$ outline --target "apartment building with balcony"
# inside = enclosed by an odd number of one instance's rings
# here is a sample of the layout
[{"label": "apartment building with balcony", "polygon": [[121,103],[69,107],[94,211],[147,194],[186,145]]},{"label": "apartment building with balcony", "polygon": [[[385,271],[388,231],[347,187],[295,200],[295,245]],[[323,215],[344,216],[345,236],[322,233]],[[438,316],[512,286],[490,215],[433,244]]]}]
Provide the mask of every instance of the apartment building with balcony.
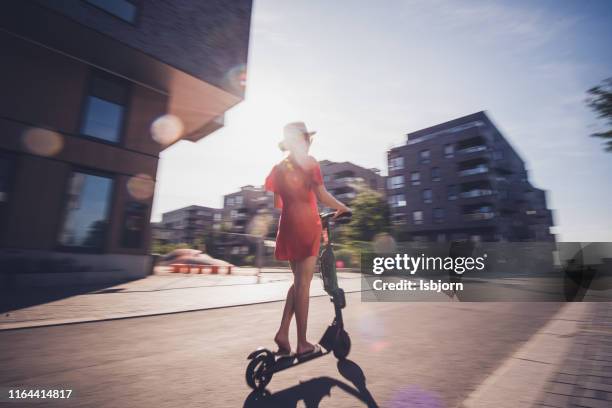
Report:
[{"label": "apartment building with balcony", "polygon": [[380,170],[375,168],[365,168],[349,162],[334,162],[327,160],[323,160],[319,162],[325,185],[329,192],[342,202],[349,204],[354,199],[361,189],[366,188],[385,194],[385,182],[384,177],[380,175]]},{"label": "apartment building with balcony", "polygon": [[215,208],[193,205],[163,213],[161,221],[153,224],[152,228],[153,234],[153,239],[163,244],[174,243],[186,243],[194,245],[205,236],[221,229],[223,210]]},{"label": "apartment building with balcony", "polygon": [[220,235],[221,239],[218,242],[218,252],[227,259],[231,256],[244,256],[254,253],[259,239],[275,239],[280,214],[280,210],[274,207],[273,193],[267,191],[261,186],[245,185],[239,191],[228,194],[223,197],[222,224]]},{"label": "apartment building with balcony", "polygon": [[547,209],[545,192],[533,186],[529,181],[525,163],[484,112],[472,114],[408,134],[405,145],[393,148],[388,153],[387,197],[392,210],[392,221],[400,239],[441,242],[466,239],[478,241],[553,241],[554,237],[550,231],[553,223],[551,210]]},{"label": "apartment building with balcony", "polygon": [[197,1],[115,0],[19,1],[3,1],[0,17],[0,85],[2,92],[0,105],[0,285],[5,275],[14,284],[73,284],[141,277],[151,272],[150,216],[160,151],[179,141],[196,142],[222,127],[225,112],[244,98],[252,0],[223,0]]}]

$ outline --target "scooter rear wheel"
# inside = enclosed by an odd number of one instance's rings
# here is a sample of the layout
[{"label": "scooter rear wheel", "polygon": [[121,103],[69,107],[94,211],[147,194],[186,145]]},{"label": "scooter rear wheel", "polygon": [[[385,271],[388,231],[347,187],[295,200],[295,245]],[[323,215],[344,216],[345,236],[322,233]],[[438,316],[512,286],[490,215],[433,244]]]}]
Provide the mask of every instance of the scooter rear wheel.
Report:
[{"label": "scooter rear wheel", "polygon": [[269,355],[261,354],[251,360],[247,367],[245,375],[247,384],[254,390],[264,390],[266,386],[272,379],[272,374],[265,374],[266,370],[270,368],[274,359],[270,360]]},{"label": "scooter rear wheel", "polygon": [[347,357],[350,352],[351,346],[351,341],[349,335],[345,330],[341,330],[338,334],[334,345],[333,352],[334,356],[339,360],[343,360]]}]

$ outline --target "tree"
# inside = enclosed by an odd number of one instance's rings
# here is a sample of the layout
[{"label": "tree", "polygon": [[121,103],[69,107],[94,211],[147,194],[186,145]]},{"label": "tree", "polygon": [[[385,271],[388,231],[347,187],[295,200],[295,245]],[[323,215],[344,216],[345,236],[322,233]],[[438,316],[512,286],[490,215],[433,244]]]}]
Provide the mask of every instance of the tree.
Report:
[{"label": "tree", "polygon": [[351,223],[347,225],[345,235],[349,240],[356,241],[371,241],[377,233],[390,231],[390,210],[384,196],[372,190],[367,189],[359,193],[351,203],[351,209],[353,213]]},{"label": "tree", "polygon": [[[610,126],[612,126],[612,77],[611,77],[601,82],[603,83],[590,89],[587,92],[589,96],[586,101],[587,105],[597,114],[598,118],[602,119]],[[605,143],[606,147],[605,151],[612,152],[612,129],[609,129],[602,132],[592,134],[593,137],[599,137],[605,139],[609,139]]]}]

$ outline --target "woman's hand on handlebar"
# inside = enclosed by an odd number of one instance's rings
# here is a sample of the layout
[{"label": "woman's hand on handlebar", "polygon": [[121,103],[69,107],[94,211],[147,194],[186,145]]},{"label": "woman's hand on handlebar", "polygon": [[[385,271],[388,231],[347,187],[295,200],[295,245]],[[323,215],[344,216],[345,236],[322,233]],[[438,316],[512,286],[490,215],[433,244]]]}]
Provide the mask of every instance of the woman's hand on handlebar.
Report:
[{"label": "woman's hand on handlebar", "polygon": [[332,219],[336,219],[337,218],[341,215],[345,213],[349,213],[352,211],[347,206],[343,205],[343,206],[337,209]]}]

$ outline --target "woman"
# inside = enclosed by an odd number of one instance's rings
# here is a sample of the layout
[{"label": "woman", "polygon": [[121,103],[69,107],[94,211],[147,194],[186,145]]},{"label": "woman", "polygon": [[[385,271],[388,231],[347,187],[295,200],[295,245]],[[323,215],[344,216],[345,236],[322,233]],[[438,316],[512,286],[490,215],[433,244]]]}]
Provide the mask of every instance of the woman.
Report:
[{"label": "woman", "polygon": [[289,328],[294,312],[296,317],[297,331],[297,356],[300,358],[320,351],[320,346],[308,342],[306,336],[310,285],[314,271],[319,249],[322,230],[317,207],[317,199],[326,206],[337,210],[335,216],[350,211],[348,207],[334,198],[324,187],[319,164],[308,152],[314,132],[309,132],[303,122],[293,122],[284,126],[284,139],[279,145],[281,150],[289,152],[288,156],[274,167],[266,179],[265,186],[266,190],[274,192],[275,206],[281,210],[276,242],[275,257],[280,260],[289,260],[295,281],[288,291],[279,330],[274,339],[278,347],[277,355],[290,355]]}]

